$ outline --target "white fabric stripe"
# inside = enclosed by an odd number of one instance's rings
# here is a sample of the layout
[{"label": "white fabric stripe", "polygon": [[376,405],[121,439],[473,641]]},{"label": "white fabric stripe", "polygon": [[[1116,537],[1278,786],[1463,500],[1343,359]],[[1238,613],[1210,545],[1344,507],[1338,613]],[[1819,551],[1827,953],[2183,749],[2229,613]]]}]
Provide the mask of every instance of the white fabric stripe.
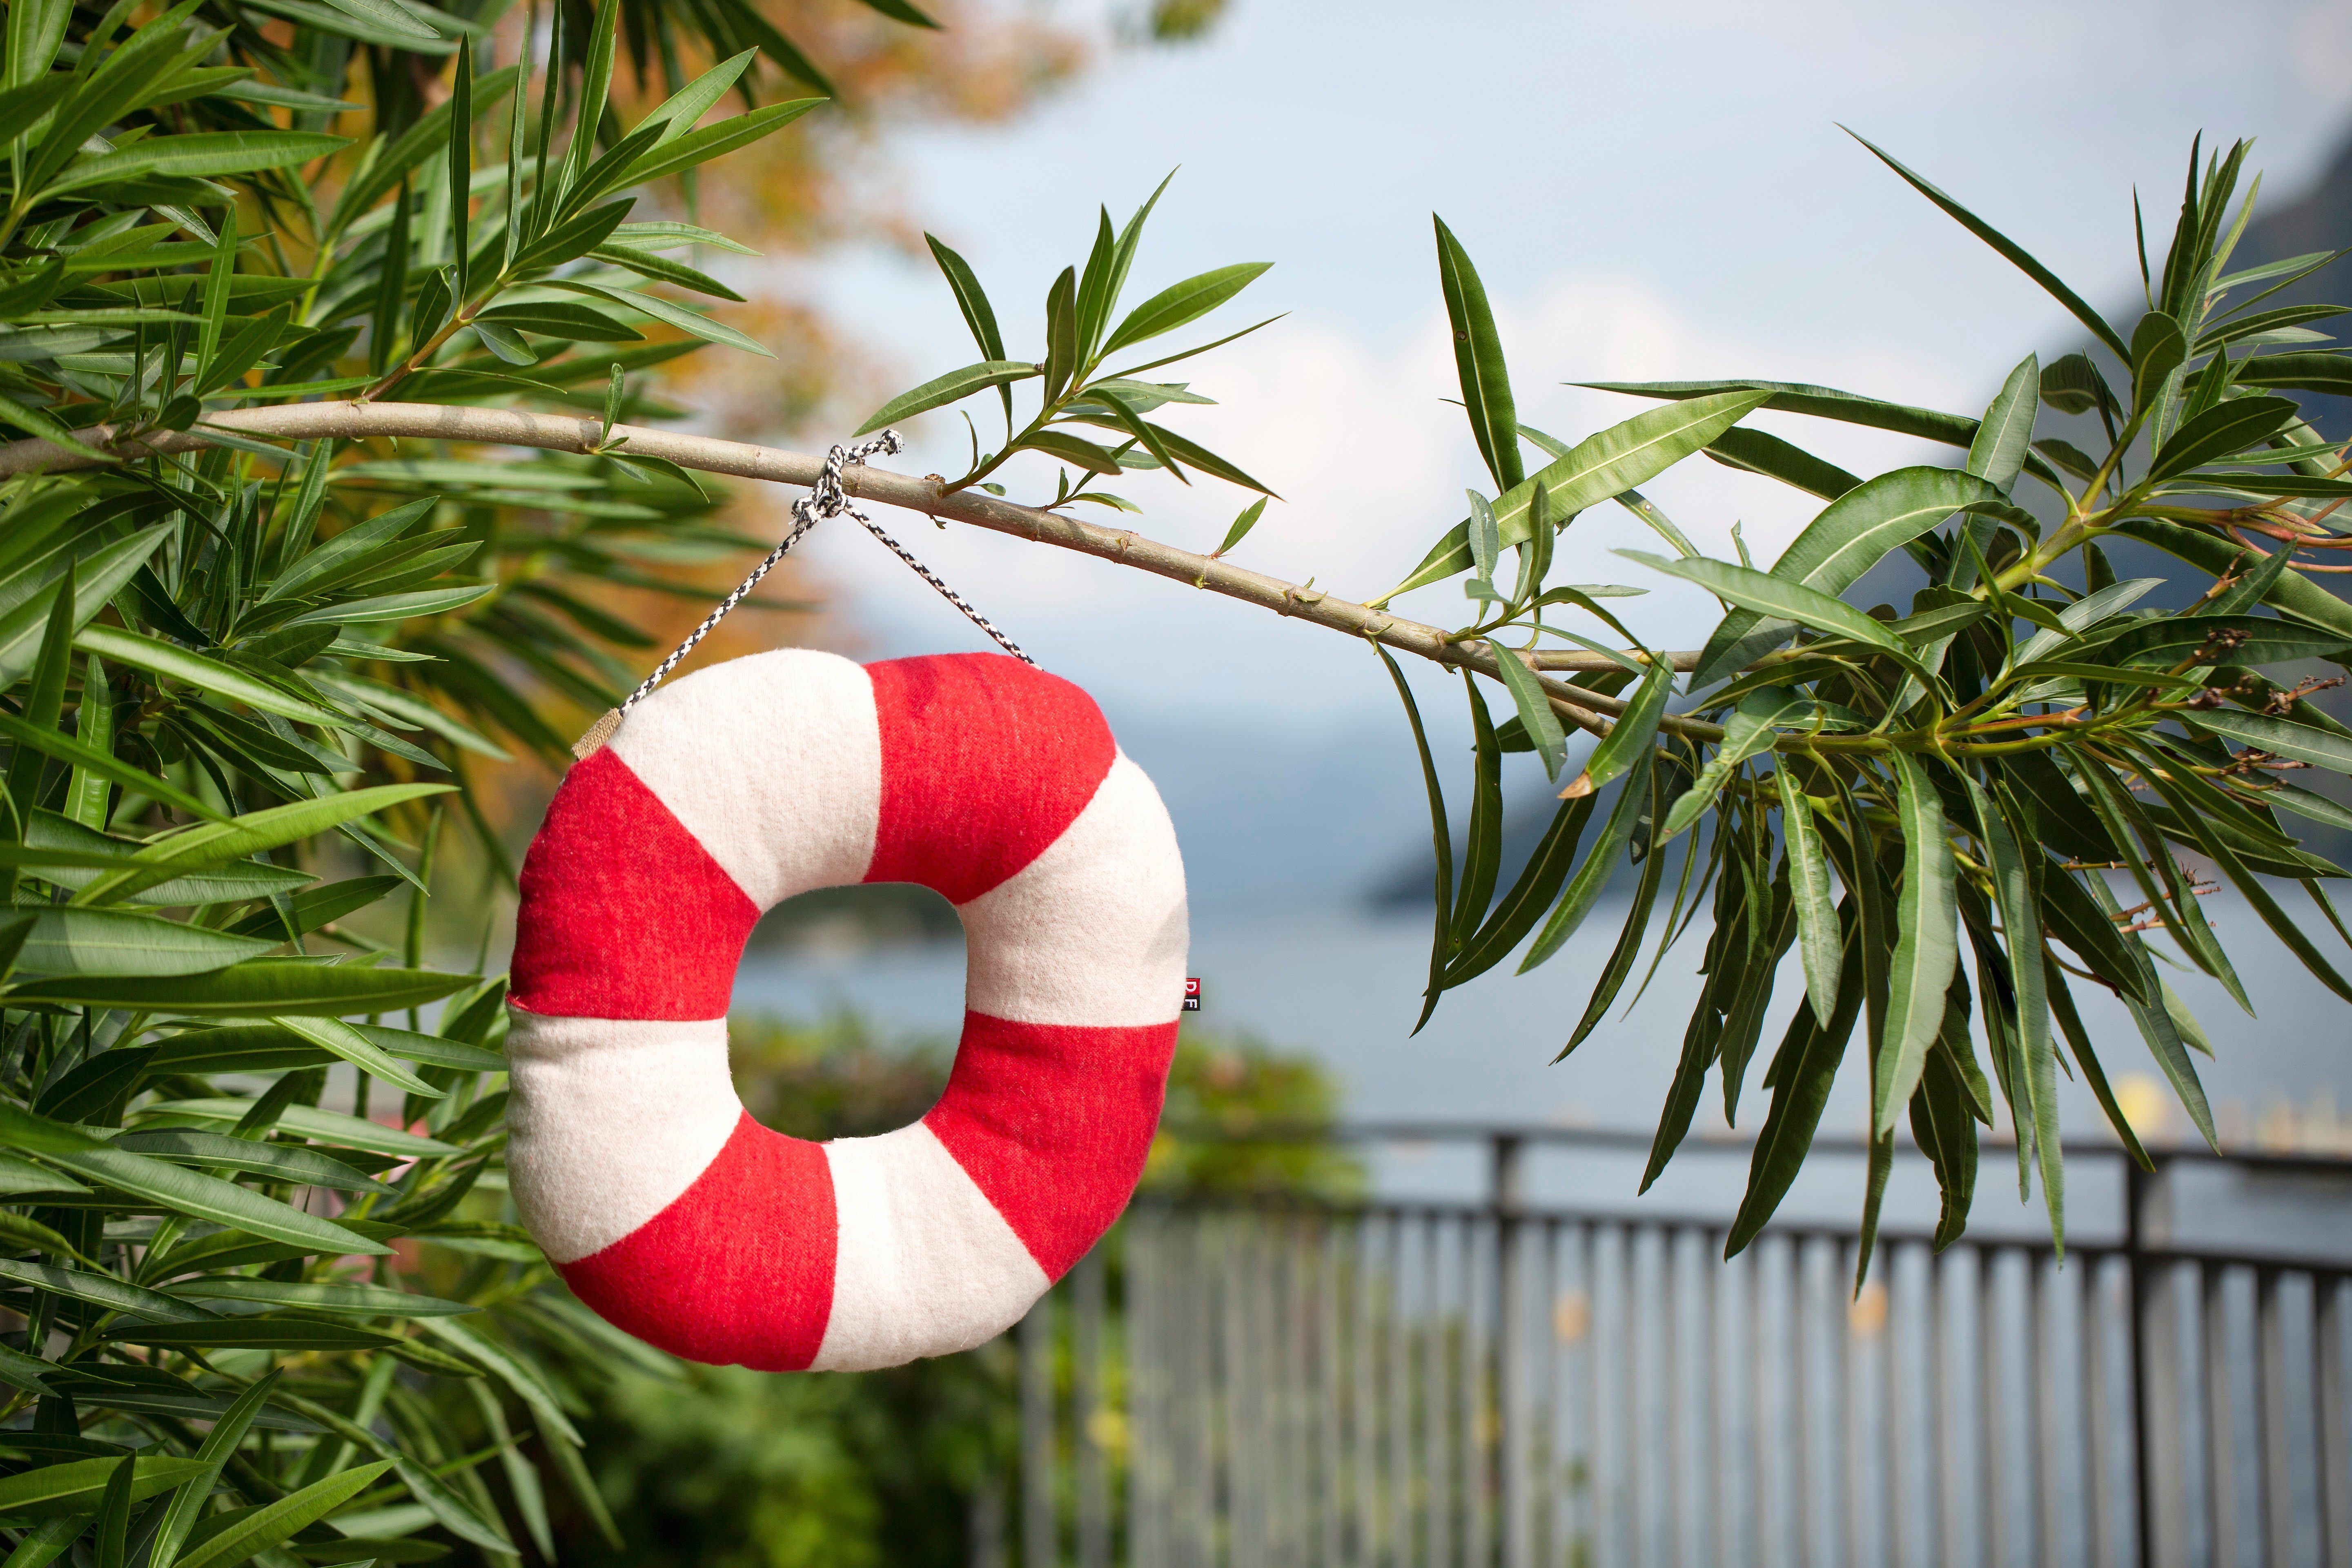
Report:
[{"label": "white fabric stripe", "polygon": [[967,1005],[974,1011],[1014,1022],[1094,1026],[1163,1025],[1181,1014],[1189,936],[1182,864],[1171,824],[1153,784],[1122,752],[1087,805],[1059,838],[1022,872],[960,909],[968,934]]},{"label": "white fabric stripe", "polygon": [[1050,1283],[1018,1237],[927,1126],[919,1122],[879,1137],[835,1140],[824,1145],[833,1181],[838,1235],[831,1317],[812,1370],[866,1370],[899,1364],[917,1357],[946,1354],[983,1343],[1018,1321]]},{"label": "white fabric stripe", "polygon": [[726,1020],[677,1022],[551,1017],[512,1007],[507,1041],[511,1090],[507,1162],[512,1194],[524,1223],[553,1262],[568,1263],[591,1255],[635,1231],[685,1192],[724,1148],[742,1111],[730,1076]]},{"label": "white fabric stripe", "polygon": [[672,681],[635,707],[611,742],[612,748],[762,910],[802,890],[860,882],[872,859],[880,801],[880,742],[871,679],[862,666],[835,655],[809,650],[779,650],[730,660]]}]

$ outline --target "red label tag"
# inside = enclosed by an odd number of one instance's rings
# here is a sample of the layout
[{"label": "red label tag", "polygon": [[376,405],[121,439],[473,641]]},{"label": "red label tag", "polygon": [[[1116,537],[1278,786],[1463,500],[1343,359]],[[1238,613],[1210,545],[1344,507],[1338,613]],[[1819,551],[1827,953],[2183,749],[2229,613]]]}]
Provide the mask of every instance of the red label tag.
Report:
[{"label": "red label tag", "polygon": [[1188,977],[1185,982],[1183,1011],[1199,1011],[1202,1007],[1202,981],[1196,977]]}]

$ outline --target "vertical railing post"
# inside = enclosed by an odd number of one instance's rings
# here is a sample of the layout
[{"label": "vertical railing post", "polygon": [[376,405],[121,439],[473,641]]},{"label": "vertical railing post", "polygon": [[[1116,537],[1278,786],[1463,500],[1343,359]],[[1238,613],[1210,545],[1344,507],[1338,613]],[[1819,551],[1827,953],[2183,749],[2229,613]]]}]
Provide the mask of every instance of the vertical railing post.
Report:
[{"label": "vertical railing post", "polygon": [[[1497,1292],[1497,1389],[1503,1424],[1502,1477],[1499,1490],[1504,1568],[1532,1568],[1530,1402],[1534,1369],[1528,1331],[1523,1240],[1527,1208],[1526,1141],[1517,1134],[1502,1133],[1492,1139],[1492,1194],[1495,1216]],[[1486,1500],[1474,1496],[1469,1500],[1473,1508],[1485,1508]]]},{"label": "vertical railing post", "polygon": [[1054,1329],[1054,1294],[1050,1291],[1039,1299],[1021,1322],[1018,1334],[1021,1436],[1023,1568],[1058,1568],[1059,1552],[1055,1465],[1057,1457]]}]

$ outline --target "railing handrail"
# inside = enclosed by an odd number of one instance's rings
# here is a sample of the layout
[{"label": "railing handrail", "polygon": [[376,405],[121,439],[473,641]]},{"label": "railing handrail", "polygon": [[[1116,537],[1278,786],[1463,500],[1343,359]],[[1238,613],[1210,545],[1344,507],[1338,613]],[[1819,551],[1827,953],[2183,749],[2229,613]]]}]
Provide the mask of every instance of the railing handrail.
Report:
[{"label": "railing handrail", "polygon": [[[1205,1142],[1297,1144],[1318,1142],[1475,1142],[1490,1146],[1503,1140],[1647,1152],[1654,1134],[1637,1129],[1459,1121],[1266,1123],[1245,1128],[1201,1123],[1163,1124],[1162,1131],[1181,1138]],[[2232,1165],[2278,1173],[2352,1175],[2352,1156],[2213,1149],[2200,1145],[2167,1143],[2145,1146],[2151,1164],[2190,1163]],[[1755,1142],[1748,1137],[1720,1137],[1696,1131],[1681,1144],[1681,1152],[1705,1155],[1750,1155]],[[2119,1142],[2078,1139],[2063,1141],[2061,1151],[2068,1157],[2116,1159],[2130,1163],[2130,1151]],[[1867,1139],[1823,1134],[1812,1139],[1812,1150],[1863,1158],[1872,1150]],[[1896,1155],[1926,1156],[1916,1142],[1897,1137]],[[1983,1142],[2012,1147],[2012,1141],[1986,1134]]]}]

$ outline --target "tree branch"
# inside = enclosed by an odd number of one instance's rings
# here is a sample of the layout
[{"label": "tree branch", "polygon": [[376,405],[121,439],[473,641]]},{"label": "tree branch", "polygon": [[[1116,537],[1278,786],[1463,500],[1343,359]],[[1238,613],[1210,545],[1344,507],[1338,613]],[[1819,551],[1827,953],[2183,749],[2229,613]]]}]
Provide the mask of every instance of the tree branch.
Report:
[{"label": "tree branch", "polygon": [[[944,493],[941,481],[858,466],[845,470],[843,486],[852,496],[1086,553],[1423,657],[1443,665],[1498,676],[1498,658],[1517,658],[1535,669],[1601,670],[1615,667],[1606,657],[1586,653],[1519,654],[1483,640],[1452,643],[1444,630],[1140,536],[970,490]],[[212,447],[206,429],[279,440],[411,438],[525,447],[593,456],[604,433],[601,418],[509,409],[387,402],[320,402],[224,412],[184,432],[153,430],[133,435],[109,425],[76,431],[78,439],[125,460]],[[610,437],[624,455],[656,458],[696,470],[809,488],[816,483],[823,458],[751,444],[616,424]],[[1597,735],[1607,734],[1624,700],[1538,675],[1550,705],[1562,718]],[[37,439],[0,445],[0,478],[92,468],[101,460]],[[1720,741],[1720,726],[1667,714],[1661,728],[1702,742]],[[1696,654],[1668,655],[1678,669],[1696,666]]]}]

